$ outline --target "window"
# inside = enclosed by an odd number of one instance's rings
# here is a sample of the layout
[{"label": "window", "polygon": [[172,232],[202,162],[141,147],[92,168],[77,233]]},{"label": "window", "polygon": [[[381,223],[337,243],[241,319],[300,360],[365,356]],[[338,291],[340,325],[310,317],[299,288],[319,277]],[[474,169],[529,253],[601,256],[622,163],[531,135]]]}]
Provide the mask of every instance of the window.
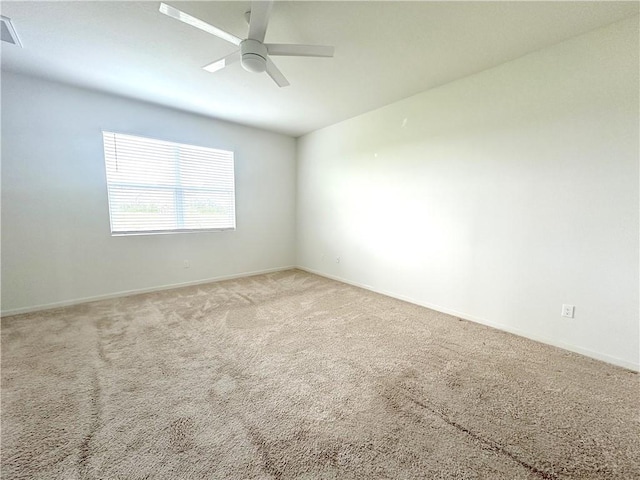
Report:
[{"label": "window", "polygon": [[110,214],[111,231],[113,235],[188,232],[235,229],[234,157],[233,152],[108,132],[103,132],[104,149]]}]

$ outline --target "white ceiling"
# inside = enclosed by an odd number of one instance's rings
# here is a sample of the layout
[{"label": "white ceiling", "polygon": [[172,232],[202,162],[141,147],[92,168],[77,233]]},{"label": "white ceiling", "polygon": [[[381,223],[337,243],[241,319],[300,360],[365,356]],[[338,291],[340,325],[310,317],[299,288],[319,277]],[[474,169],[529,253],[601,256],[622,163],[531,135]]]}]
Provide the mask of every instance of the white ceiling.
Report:
[{"label": "white ceiling", "polygon": [[[639,13],[639,2],[423,2],[343,2],[294,1],[274,3],[265,42],[327,44],[336,46],[335,58],[274,57],[274,61],[292,84],[279,89],[266,74],[248,73],[238,63],[212,74],[200,68],[234,50],[233,45],[159,13],[159,1],[127,2],[95,1],[17,2],[1,1],[1,13],[11,19],[25,48],[2,43],[2,70],[34,75],[297,136],[354,116],[448,82],[478,72],[596,28]],[[166,0],[169,4],[245,39],[248,30],[243,15],[250,5],[248,1],[223,2],[213,1],[189,2]]]}]

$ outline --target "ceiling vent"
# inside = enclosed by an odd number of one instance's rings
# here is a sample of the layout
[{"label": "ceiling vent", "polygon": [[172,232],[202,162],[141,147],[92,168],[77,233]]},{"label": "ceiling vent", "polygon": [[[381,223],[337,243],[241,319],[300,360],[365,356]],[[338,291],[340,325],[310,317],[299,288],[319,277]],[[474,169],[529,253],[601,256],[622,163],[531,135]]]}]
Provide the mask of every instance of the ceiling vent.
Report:
[{"label": "ceiling vent", "polygon": [[1,38],[2,42],[5,42],[22,47],[22,45],[14,28],[11,22],[10,18],[0,15],[0,20]]}]

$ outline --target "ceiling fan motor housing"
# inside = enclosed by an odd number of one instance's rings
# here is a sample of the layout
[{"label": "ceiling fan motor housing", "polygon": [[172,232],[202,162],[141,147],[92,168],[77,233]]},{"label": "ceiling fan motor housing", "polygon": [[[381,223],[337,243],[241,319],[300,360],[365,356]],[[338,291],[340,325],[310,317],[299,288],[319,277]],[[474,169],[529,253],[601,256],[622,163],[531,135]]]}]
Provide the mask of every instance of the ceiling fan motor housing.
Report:
[{"label": "ceiling fan motor housing", "polygon": [[244,69],[248,71],[258,73],[266,71],[267,48],[259,41],[250,39],[247,39],[242,41],[240,45],[241,49],[241,64]]}]

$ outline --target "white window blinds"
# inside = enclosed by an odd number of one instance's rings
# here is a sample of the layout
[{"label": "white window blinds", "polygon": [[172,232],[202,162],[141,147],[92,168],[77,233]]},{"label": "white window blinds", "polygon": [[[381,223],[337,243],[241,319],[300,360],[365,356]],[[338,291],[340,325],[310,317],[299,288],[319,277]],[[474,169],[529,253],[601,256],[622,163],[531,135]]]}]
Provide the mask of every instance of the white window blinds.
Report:
[{"label": "white window blinds", "polygon": [[234,160],[233,152],[108,132],[103,132],[104,149],[110,214],[111,232],[116,235],[151,233],[164,233],[235,229]]}]

